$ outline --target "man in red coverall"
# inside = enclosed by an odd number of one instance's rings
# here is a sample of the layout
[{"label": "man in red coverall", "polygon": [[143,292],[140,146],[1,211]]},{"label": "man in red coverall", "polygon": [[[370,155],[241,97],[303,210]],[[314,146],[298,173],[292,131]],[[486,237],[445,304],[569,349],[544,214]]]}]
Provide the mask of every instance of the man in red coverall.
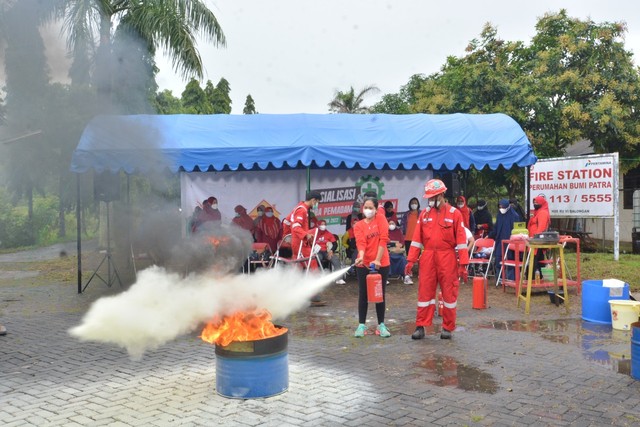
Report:
[{"label": "man in red coverall", "polygon": [[466,281],[468,258],[467,241],[463,225],[463,219],[460,211],[445,202],[444,195],[446,187],[441,180],[433,179],[426,182],[424,198],[428,199],[428,206],[420,213],[407,259],[406,274],[410,274],[414,263],[420,258],[418,300],[415,332],[411,335],[412,339],[422,339],[425,335],[424,327],[432,324],[436,301],[436,286],[440,283],[444,307],[441,312],[443,319],[440,339],[450,339],[456,325],[456,309],[459,286],[459,277]]},{"label": "man in red coverall", "polygon": [[311,246],[313,242],[314,235],[309,231],[309,210],[319,202],[322,198],[320,192],[316,191],[311,191],[307,193],[305,200],[300,202],[292,211],[283,222],[285,229],[284,234],[290,231],[292,236],[291,243],[293,254],[293,259],[297,259],[300,250],[300,257],[309,257],[311,254]]}]

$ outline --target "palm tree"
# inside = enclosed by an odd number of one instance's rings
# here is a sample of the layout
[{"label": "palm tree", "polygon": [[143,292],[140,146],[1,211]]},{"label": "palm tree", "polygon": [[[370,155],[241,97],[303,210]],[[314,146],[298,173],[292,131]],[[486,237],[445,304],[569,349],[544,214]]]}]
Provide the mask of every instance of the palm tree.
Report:
[{"label": "palm tree", "polygon": [[370,112],[370,107],[363,106],[361,105],[364,99],[365,95],[379,92],[379,89],[373,85],[365,87],[359,91],[357,95],[356,95],[353,87],[351,86],[349,91],[346,92],[336,91],[334,98],[328,105],[331,112],[340,113],[365,114]]},{"label": "palm tree", "polygon": [[175,70],[184,77],[195,76],[202,78],[204,73],[201,58],[196,46],[195,35],[202,34],[206,41],[218,46],[225,46],[226,42],[222,29],[212,11],[207,8],[203,0],[55,0],[55,10],[50,16],[64,20],[64,30],[67,34],[67,44],[75,59],[81,61],[87,57],[93,57],[94,80],[99,92],[110,93],[111,89],[112,42],[114,33],[113,26],[125,22],[130,29],[136,32],[142,41],[152,49],[161,48],[165,50],[171,59]]}]

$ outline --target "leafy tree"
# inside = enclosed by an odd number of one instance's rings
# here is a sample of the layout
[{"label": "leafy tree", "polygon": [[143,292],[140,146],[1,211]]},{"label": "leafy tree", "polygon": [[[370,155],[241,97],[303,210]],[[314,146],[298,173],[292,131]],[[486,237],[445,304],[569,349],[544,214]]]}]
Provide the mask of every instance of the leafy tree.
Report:
[{"label": "leafy tree", "polygon": [[256,108],[255,107],[255,103],[251,95],[249,93],[246,98],[245,103],[243,110],[243,114],[257,114]]},{"label": "leafy tree", "polygon": [[182,104],[187,114],[210,114],[210,104],[207,100],[205,92],[200,86],[199,82],[194,78],[189,81],[182,93]]},{"label": "leafy tree", "polygon": [[211,42],[219,46],[224,46],[226,42],[222,29],[212,11],[208,9],[204,1],[198,0],[157,0],[144,2],[136,0],[55,0],[55,16],[64,19],[65,24],[64,28],[68,35],[68,44],[75,58],[79,58],[78,75],[83,76],[81,63],[90,56],[89,52],[96,46],[93,81],[100,93],[110,95],[113,83],[112,79],[113,59],[113,26],[119,22],[126,22],[145,42],[147,46],[162,47],[172,59],[174,68],[185,77],[194,74],[201,79],[203,72],[202,61],[196,46],[195,36],[202,33],[206,42]]},{"label": "leafy tree", "polygon": [[333,100],[328,105],[329,107],[329,111],[337,113],[343,113],[362,114],[370,112],[370,108],[362,105],[365,96],[371,94],[379,92],[379,89],[375,86],[366,86],[356,94],[354,89],[352,86],[347,92],[336,91]]},{"label": "leafy tree", "polygon": [[154,105],[155,105],[155,109],[158,114],[181,114],[185,112],[182,103],[181,99],[173,96],[172,91],[168,90],[164,90],[156,95]]},{"label": "leafy tree", "polygon": [[28,241],[33,243],[33,199],[34,191],[42,191],[47,172],[41,165],[47,164],[51,148],[45,144],[42,135],[43,122],[47,114],[39,100],[42,95],[46,91],[49,80],[49,71],[46,60],[44,46],[38,27],[40,22],[37,0],[23,0],[3,9],[2,26],[6,43],[5,57],[7,121],[9,134],[15,137],[10,143],[6,143],[2,157],[6,162],[6,183],[16,199],[25,196],[28,204]]},{"label": "leafy tree", "polygon": [[416,102],[416,93],[420,88],[422,84],[426,81],[426,76],[419,74],[417,74],[412,76],[407,84],[401,87],[399,93],[395,94],[385,94],[380,101],[373,106],[371,112],[376,113],[399,114],[409,114],[413,112],[412,107]]},{"label": "leafy tree", "polygon": [[212,107],[213,114],[230,114],[232,109],[231,105],[232,101],[230,97],[230,87],[229,83],[225,78],[221,78],[217,84],[210,100]]}]

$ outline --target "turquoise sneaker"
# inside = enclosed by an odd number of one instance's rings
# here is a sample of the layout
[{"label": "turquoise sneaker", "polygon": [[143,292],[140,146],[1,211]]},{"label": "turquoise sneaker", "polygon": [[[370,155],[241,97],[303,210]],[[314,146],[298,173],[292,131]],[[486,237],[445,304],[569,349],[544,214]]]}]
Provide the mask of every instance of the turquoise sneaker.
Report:
[{"label": "turquoise sneaker", "polygon": [[384,338],[392,336],[390,332],[384,323],[380,323],[377,328],[377,331],[376,331],[379,336]]},{"label": "turquoise sneaker", "polygon": [[354,334],[355,337],[360,338],[364,337],[364,336],[366,332],[366,328],[365,324],[359,324]]}]

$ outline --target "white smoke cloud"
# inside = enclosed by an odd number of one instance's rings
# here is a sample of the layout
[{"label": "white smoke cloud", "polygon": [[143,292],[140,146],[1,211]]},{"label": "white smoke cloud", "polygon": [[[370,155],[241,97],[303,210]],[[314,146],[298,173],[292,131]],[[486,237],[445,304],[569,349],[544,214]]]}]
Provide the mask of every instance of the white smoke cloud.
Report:
[{"label": "white smoke cloud", "polygon": [[214,317],[257,308],[264,308],[271,312],[274,320],[283,319],[294,312],[308,306],[310,298],[343,275],[348,268],[323,276],[313,274],[305,275],[296,269],[260,269],[253,275],[216,275],[212,273],[182,277],[175,273],[168,273],[163,268],[155,266],[141,272],[137,281],[129,290],[115,296],[101,298],[93,304],[79,325],[69,330],[71,335],[83,341],[94,341],[114,344],[123,347],[133,359],[140,359],[145,351],[155,349],[179,336],[193,331]]}]

